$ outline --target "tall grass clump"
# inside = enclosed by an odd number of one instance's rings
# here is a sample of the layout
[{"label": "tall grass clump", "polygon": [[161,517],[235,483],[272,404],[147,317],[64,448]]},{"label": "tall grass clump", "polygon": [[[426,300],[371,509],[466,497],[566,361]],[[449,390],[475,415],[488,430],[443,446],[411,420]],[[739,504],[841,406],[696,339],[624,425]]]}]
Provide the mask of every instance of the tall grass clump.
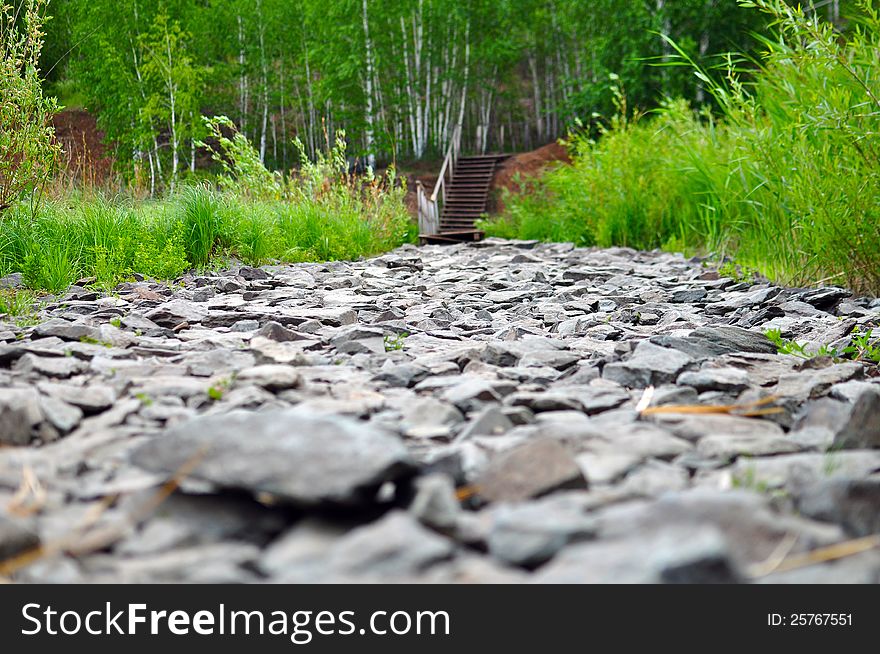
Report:
[{"label": "tall grass clump", "polygon": [[233,257],[253,266],[267,263],[351,259],[381,253],[412,239],[411,221],[404,203],[405,188],[397,182],[392,171],[383,179],[348,175],[343,133],[332,147],[314,163],[304,157],[298,175],[288,180],[266,170],[246,139],[237,134],[218,142],[216,157],[226,163],[217,188],[206,183],[182,188],[165,199],[141,202],[128,199],[74,194],[44,201],[37,208],[20,203],[7,210],[0,221],[0,276],[19,271],[29,287],[58,294],[80,279],[107,289],[138,273],[161,280],[174,280],[188,270],[220,265]]},{"label": "tall grass clump", "polygon": [[620,101],[620,114],[595,142],[582,135],[571,139],[574,165],[549,171],[522,195],[507,199],[508,213],[486,228],[493,234],[592,244],[707,251],[719,255],[727,254],[781,282],[794,284],[839,283],[864,291],[880,293],[880,17],[871,0],[858,0],[850,30],[843,36],[833,25],[779,0],[748,0],[739,4],[771,14],[776,34],[763,40],[766,52],[758,68],[747,77],[736,73],[730,65],[723,81],[694,66],[696,74],[716,98],[722,117],[694,113],[683,101],[668,102],[653,117],[631,115]]}]

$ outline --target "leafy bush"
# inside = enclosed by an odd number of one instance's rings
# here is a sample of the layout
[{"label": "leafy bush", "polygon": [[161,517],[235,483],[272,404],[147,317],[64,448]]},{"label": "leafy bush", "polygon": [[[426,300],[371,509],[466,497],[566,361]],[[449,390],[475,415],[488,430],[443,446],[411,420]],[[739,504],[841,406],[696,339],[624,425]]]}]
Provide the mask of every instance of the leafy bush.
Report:
[{"label": "leafy bush", "polygon": [[0,213],[48,177],[60,148],[55,141],[51,118],[57,109],[56,100],[43,96],[38,65],[43,42],[43,19],[41,13],[46,0],[20,0],[20,6],[15,7],[4,0],[0,0]]},{"label": "leafy bush", "polygon": [[207,149],[213,160],[221,166],[224,174],[219,181],[221,188],[228,191],[262,197],[280,197],[282,190],[282,179],[279,173],[269,171],[262,162],[258,153],[252,146],[246,137],[238,131],[234,123],[227,116],[216,116],[212,118],[203,117],[204,125],[209,134],[209,140],[196,142],[197,146]]},{"label": "leafy bush", "polygon": [[732,252],[738,261],[780,281],[795,284],[843,282],[858,290],[880,292],[880,70],[880,19],[870,0],[858,0],[859,27],[844,40],[834,26],[778,0],[753,0],[740,3],[767,12],[775,22],[780,38],[766,38],[766,56],[748,87],[732,69],[724,81],[714,81],[704,70],[695,69],[725,113],[722,119],[692,112],[683,101],[669,102],[652,117],[627,117],[625,109],[596,143],[585,136],[572,137],[573,166],[549,171],[528,192],[507,201],[509,210],[500,222],[485,225],[491,234],[592,244],[708,251],[721,257]]}]

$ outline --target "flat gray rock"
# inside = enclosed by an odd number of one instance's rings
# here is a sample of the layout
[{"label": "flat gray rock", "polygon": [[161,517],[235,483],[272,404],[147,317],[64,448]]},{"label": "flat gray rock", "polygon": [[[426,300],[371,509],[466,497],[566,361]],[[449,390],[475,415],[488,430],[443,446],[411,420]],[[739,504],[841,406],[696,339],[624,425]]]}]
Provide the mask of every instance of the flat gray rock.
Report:
[{"label": "flat gray rock", "polygon": [[603,378],[616,382],[627,388],[643,388],[649,385],[658,385],[675,381],[678,376],[693,360],[691,356],[679,350],[661,347],[647,341],[642,341],[637,346],[632,356],[626,361],[615,363],[610,363],[605,366],[602,374]]},{"label": "flat gray rock", "polygon": [[29,388],[0,388],[0,444],[9,445],[25,445],[30,442],[32,429],[42,420],[42,413],[37,392]]},{"label": "flat gray rock", "polygon": [[408,580],[426,572],[433,566],[452,557],[456,547],[452,541],[425,528],[404,511],[391,511],[382,518],[370,524],[354,529],[342,538],[337,539],[323,551],[323,556],[312,557],[306,565],[292,566],[280,573],[279,580],[285,583],[306,583],[334,581],[339,582],[390,580]]},{"label": "flat gray rock", "polygon": [[133,462],[148,470],[171,475],[186,464],[199,461],[190,475],[224,488],[247,491],[257,496],[273,498],[277,501],[307,507],[321,505],[359,505],[374,501],[376,491],[382,483],[410,475],[414,466],[402,443],[396,438],[367,425],[342,418],[312,417],[295,410],[254,412],[235,411],[224,415],[201,417],[172,429],[139,447],[132,456]]},{"label": "flat gray rock", "polygon": [[864,389],[856,400],[847,419],[841,426],[835,437],[834,447],[842,449],[880,449],[880,389]]},{"label": "flat gray rock", "polygon": [[577,493],[564,493],[537,501],[516,505],[501,505],[492,512],[492,526],[488,536],[489,552],[498,559],[508,564],[530,568],[543,564],[569,544],[594,538],[597,530],[595,518],[589,514],[589,507]]},{"label": "flat gray rock", "polygon": [[40,541],[34,531],[25,525],[22,521],[0,514],[0,563],[38,546]]},{"label": "flat gray rock", "polygon": [[479,495],[489,501],[517,501],[540,496],[556,490],[586,488],[588,483],[570,450],[555,439],[543,438],[528,442],[496,456],[475,483]]}]

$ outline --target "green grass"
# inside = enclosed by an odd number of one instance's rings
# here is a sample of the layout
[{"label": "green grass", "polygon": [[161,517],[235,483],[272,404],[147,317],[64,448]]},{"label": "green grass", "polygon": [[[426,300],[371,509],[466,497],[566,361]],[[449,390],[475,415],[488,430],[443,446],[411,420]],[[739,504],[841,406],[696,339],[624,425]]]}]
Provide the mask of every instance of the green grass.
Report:
[{"label": "green grass", "polygon": [[620,114],[596,142],[583,135],[570,139],[574,165],[551,170],[527,186],[524,193],[506,198],[507,211],[500,219],[482,225],[490,235],[594,245],[711,253],[718,257],[732,256],[737,262],[779,282],[797,285],[843,283],[859,291],[880,293],[880,66],[880,20],[870,1],[860,1],[860,27],[844,41],[831,25],[810,19],[779,0],[759,0],[753,4],[773,15],[782,38],[766,40],[767,54],[747,85],[732,69],[722,83],[694,68],[723,111],[720,118],[693,112],[684,101],[670,101],[651,117],[627,115],[623,101]]},{"label": "green grass", "polygon": [[32,291],[24,289],[7,288],[9,289],[0,289],[0,317],[10,320],[16,324],[23,326],[37,322],[37,308],[39,301],[38,296]]},{"label": "green grass", "polygon": [[874,336],[872,328],[864,332],[857,328],[850,335],[850,344],[840,350],[833,348],[829,345],[824,344],[814,351],[808,351],[806,344],[783,338],[779,329],[773,329],[765,331],[765,335],[776,347],[779,354],[786,354],[805,359],[812,359],[817,357],[828,356],[837,361],[844,359],[849,359],[866,363],[880,364],[880,337]]},{"label": "green grass", "polygon": [[416,239],[417,231],[404,202],[406,190],[391,169],[384,178],[348,175],[343,131],[326,153],[318,153],[317,162],[308,161],[300,144],[302,160],[297,176],[287,179],[264,168],[257,153],[241,133],[227,139],[218,125],[232,125],[225,117],[210,119],[220,150],[210,150],[223,167],[224,174],[211,182],[182,187],[177,193],[159,200],[143,201],[114,197],[86,196],[77,191],[67,191],[53,199],[40,203],[35,211],[24,201],[0,213],[0,276],[20,271],[28,288],[59,294],[80,278],[94,278],[96,286],[109,289],[136,273],[161,280],[174,280],[188,270],[218,269],[236,258],[250,265],[351,259],[378,254]]},{"label": "green grass", "polygon": [[70,197],[44,202],[34,216],[24,204],[10,209],[0,219],[0,276],[21,271],[28,287],[58,294],[80,278],[95,277],[99,287],[110,288],[135,273],[162,280],[173,280],[188,270],[221,266],[233,256],[253,266],[274,262],[293,262],[350,259],[378,254],[412,239],[412,227],[399,188],[371,201],[355,196],[293,201],[249,198],[200,186],[187,188],[165,200],[140,202],[124,199]]},{"label": "green grass", "polygon": [[388,335],[384,336],[384,345],[386,352],[397,351],[402,350],[405,345],[405,339],[410,335],[406,332],[394,335]]}]

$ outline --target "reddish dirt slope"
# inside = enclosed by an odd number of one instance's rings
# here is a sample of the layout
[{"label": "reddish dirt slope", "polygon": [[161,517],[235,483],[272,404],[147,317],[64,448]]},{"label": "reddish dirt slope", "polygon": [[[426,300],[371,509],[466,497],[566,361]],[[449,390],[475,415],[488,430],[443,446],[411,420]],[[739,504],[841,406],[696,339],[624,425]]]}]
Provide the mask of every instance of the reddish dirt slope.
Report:
[{"label": "reddish dirt slope", "polygon": [[98,130],[94,116],[83,110],[69,109],[54,115],[53,122],[57,138],[61,142],[63,150],[61,165],[66,175],[91,184],[100,184],[109,178],[112,166],[112,159],[108,156],[103,141],[104,134]]},{"label": "reddish dirt slope", "polygon": [[505,188],[516,192],[521,186],[514,180],[518,176],[522,179],[536,176],[551,164],[558,162],[570,165],[571,159],[566,149],[555,142],[532,151],[514,155],[505,161],[496,173],[492,185],[493,193],[490,202],[490,210],[494,213],[503,211],[503,204],[501,198],[501,189]]}]

